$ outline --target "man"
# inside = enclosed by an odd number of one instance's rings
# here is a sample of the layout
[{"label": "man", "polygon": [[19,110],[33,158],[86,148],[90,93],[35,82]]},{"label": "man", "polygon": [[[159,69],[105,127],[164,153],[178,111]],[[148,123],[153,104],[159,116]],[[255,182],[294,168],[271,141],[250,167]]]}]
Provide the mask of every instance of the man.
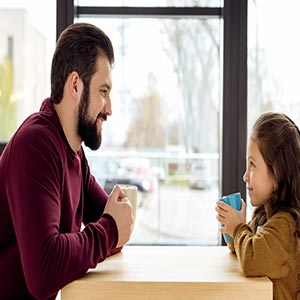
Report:
[{"label": "man", "polygon": [[[130,202],[120,201],[125,195],[117,185],[109,197],[92,176],[82,147],[82,143],[94,150],[100,148],[102,125],[112,113],[110,98],[110,92],[112,87],[111,70],[114,59],[112,43],[103,31],[91,24],[79,23],[70,26],[61,34],[53,57],[51,75],[51,97],[44,101],[39,112],[32,115],[22,124],[8,143],[0,159],[0,299],[55,299],[58,291],[68,283],[84,275],[89,268],[94,267],[108,256],[117,252],[129,240],[133,223],[132,208]],[[82,222],[85,226],[81,232]]]}]

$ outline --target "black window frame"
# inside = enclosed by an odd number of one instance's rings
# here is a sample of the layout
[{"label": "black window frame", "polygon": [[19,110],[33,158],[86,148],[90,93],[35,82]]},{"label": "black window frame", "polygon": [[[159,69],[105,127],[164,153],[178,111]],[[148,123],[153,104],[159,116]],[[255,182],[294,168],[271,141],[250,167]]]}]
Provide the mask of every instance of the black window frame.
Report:
[{"label": "black window frame", "polygon": [[[150,17],[157,16],[161,17],[168,16],[181,16],[218,17],[223,18],[224,25],[223,58],[223,93],[222,114],[221,118],[222,122],[221,153],[221,170],[220,193],[223,195],[235,192],[240,191],[243,199],[246,199],[246,186],[242,179],[246,166],[245,158],[246,154],[247,132],[247,10],[248,0],[224,0],[224,7],[107,7],[87,7],[74,5],[75,0],[57,0],[57,38],[66,27],[74,22],[75,17],[91,15],[120,17],[121,16],[139,16]],[[224,245],[224,238],[220,244]]]}]

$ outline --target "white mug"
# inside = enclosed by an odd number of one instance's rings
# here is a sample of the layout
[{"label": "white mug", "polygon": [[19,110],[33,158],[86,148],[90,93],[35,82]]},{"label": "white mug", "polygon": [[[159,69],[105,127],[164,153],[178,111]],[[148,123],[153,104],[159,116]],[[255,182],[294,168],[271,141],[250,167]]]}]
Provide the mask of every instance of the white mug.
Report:
[{"label": "white mug", "polygon": [[133,209],[133,213],[134,219],[134,221],[136,217],[137,201],[137,193],[138,189],[137,186],[129,184],[119,184],[122,190],[126,195],[122,200],[126,198],[130,201]]}]

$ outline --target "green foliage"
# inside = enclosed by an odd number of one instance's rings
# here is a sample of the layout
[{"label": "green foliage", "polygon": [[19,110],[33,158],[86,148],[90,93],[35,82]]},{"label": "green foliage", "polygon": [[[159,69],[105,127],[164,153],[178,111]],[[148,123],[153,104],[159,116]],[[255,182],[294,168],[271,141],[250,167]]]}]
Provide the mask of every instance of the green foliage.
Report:
[{"label": "green foliage", "polygon": [[16,127],[16,104],[12,97],[13,95],[14,76],[13,75],[13,65],[11,59],[5,57],[3,61],[0,65],[0,141],[7,141],[11,136]]}]

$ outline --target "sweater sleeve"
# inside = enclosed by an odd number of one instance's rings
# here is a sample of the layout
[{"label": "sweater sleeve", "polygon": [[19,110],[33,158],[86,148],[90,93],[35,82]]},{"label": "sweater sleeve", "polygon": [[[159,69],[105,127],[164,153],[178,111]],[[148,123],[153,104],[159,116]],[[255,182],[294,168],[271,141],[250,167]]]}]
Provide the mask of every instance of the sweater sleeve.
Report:
[{"label": "sweater sleeve", "polygon": [[[94,222],[100,218],[104,210],[108,197],[107,193],[103,189],[96,180],[94,176],[91,174],[89,166],[83,150],[81,148],[82,170],[84,183],[85,193],[85,200],[83,220],[84,225],[89,226],[88,223]],[[123,247],[115,248],[118,240],[117,238],[116,241],[108,255],[109,256],[113,255],[120,252]],[[116,236],[118,233],[116,229]]]},{"label": "sweater sleeve", "polygon": [[[7,171],[6,191],[11,212],[23,270],[27,286],[32,295],[38,299],[47,299],[68,283],[84,275],[86,271],[105,259],[116,244],[118,238],[117,229],[114,219],[109,215],[104,215],[88,224],[83,231],[71,232],[65,231],[61,232],[62,218],[69,218],[69,215],[62,216],[62,204],[61,200],[62,180],[65,168],[54,146],[49,143],[48,136],[36,139],[34,131],[31,135],[23,136],[15,141],[10,153]],[[76,209],[71,204],[68,210]],[[72,223],[72,219],[67,222]]]},{"label": "sweater sleeve", "polygon": [[274,279],[286,276],[289,271],[288,262],[291,257],[294,245],[294,229],[292,217],[286,213],[278,213],[269,220],[258,233],[254,234],[248,224],[241,224],[236,230],[234,234],[234,247],[242,269],[246,276],[267,276]]}]

